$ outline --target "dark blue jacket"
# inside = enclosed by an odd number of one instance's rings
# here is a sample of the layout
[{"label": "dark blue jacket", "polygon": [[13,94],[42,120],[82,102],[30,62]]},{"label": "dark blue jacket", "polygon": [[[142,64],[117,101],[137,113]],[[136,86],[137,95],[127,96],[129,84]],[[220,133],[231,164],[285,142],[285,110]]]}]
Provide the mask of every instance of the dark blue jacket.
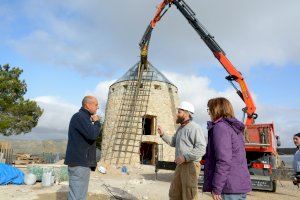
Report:
[{"label": "dark blue jacket", "polygon": [[91,115],[87,109],[81,108],[78,112],[73,115],[70,121],[68,135],[68,141],[66,153],[65,164],[71,166],[75,166],[92,167],[90,168],[96,167],[96,139],[100,133],[100,122],[98,121],[93,124],[91,120]]},{"label": "dark blue jacket", "polygon": [[233,194],[246,193],[251,191],[251,183],[250,176],[247,165],[246,154],[243,133],[244,127],[243,123],[234,118],[222,118],[214,122],[208,122],[208,142],[206,152],[203,192],[213,192],[216,194]]}]

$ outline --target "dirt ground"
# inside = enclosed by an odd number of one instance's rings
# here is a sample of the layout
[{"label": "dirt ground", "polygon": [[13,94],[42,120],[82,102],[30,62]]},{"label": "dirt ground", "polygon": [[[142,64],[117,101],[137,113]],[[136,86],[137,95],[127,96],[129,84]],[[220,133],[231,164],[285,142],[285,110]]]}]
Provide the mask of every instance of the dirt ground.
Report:
[{"label": "dirt ground", "polygon": [[[134,168],[134,167],[128,169],[128,174],[121,174],[121,168],[109,168],[107,174],[102,174],[97,171],[91,173],[89,187],[88,200],[128,199],[133,200],[168,200],[168,191],[173,172],[174,171],[163,170],[159,170],[157,180],[155,180],[154,166],[142,166]],[[40,200],[67,200],[68,182],[62,182],[62,183],[48,187],[42,187],[41,183],[37,183],[33,186],[23,185],[14,185],[0,186],[0,199],[33,200],[33,199]],[[300,190],[290,182],[283,181],[278,184],[276,193],[253,191],[247,195],[247,200],[259,200],[263,199],[268,200],[280,200],[284,199],[287,200],[300,199]],[[199,199],[204,200],[212,200],[210,194],[200,192]]]}]

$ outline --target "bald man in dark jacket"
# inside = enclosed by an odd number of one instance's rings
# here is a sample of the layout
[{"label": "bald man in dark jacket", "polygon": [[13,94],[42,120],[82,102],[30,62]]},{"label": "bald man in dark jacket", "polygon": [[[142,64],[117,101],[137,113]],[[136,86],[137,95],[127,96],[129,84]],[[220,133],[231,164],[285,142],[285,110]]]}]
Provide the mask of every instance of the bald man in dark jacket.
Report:
[{"label": "bald man in dark jacket", "polygon": [[82,102],[82,108],[76,113],[72,117],[69,125],[68,138],[68,143],[66,153],[65,164],[68,165],[69,181],[69,186],[70,190],[68,196],[68,200],[82,200],[86,199],[86,193],[87,195],[90,173],[91,169],[94,170],[97,164],[96,161],[96,139],[100,133],[100,117],[96,113],[99,107],[98,102],[96,98],[92,96],[85,96]]}]

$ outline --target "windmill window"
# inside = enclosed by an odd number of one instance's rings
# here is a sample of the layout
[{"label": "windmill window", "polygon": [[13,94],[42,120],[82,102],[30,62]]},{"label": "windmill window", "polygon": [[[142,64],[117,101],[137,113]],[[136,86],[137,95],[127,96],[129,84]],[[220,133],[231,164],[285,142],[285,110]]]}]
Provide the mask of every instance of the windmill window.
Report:
[{"label": "windmill window", "polygon": [[155,84],[154,87],[154,89],[159,90],[161,90],[161,85],[157,84]]},{"label": "windmill window", "polygon": [[151,116],[147,115],[143,117],[143,135],[155,135],[156,125],[156,118],[155,116]]},{"label": "windmill window", "polygon": [[127,83],[126,85],[123,85],[124,89],[126,90],[128,87]]}]

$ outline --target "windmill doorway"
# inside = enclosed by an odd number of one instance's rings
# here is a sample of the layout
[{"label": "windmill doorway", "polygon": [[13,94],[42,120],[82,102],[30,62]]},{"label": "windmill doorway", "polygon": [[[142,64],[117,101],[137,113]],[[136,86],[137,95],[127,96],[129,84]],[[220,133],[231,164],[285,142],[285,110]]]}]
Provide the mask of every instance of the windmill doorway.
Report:
[{"label": "windmill doorway", "polygon": [[140,162],[141,164],[150,165],[155,165],[155,153],[157,144],[155,143],[146,142],[142,142],[140,148]]}]

